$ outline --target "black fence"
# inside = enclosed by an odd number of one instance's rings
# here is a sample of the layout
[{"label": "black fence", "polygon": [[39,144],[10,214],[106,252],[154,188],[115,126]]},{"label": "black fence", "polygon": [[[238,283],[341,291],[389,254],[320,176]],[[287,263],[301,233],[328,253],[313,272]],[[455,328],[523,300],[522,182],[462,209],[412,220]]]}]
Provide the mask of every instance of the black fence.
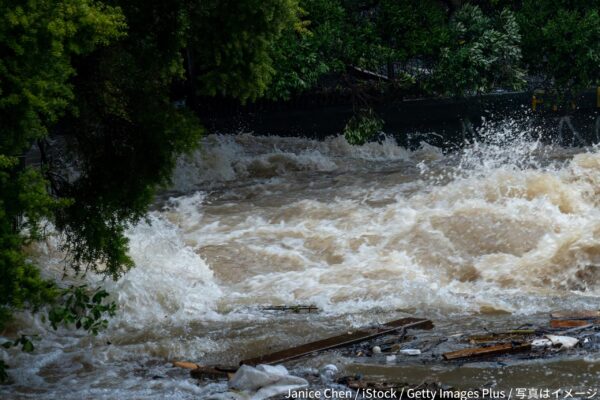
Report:
[{"label": "black fence", "polygon": [[[372,102],[373,109],[384,122],[384,131],[394,136],[400,144],[410,147],[416,146],[423,140],[438,146],[447,147],[459,146],[475,138],[479,127],[486,122],[508,118],[520,119],[541,127],[546,140],[574,146],[587,145],[600,142],[600,89],[584,92],[572,101],[558,100],[553,96],[542,91],[528,92],[504,92],[459,99],[395,99],[391,96],[382,97]],[[261,135],[300,136],[321,139],[328,136],[341,134],[347,121],[352,117],[354,110],[352,98],[349,94],[331,94],[316,96],[300,96],[288,102],[272,102],[264,101],[244,106],[226,100],[205,99],[198,108],[198,112],[209,131],[222,133],[251,132]]]}]

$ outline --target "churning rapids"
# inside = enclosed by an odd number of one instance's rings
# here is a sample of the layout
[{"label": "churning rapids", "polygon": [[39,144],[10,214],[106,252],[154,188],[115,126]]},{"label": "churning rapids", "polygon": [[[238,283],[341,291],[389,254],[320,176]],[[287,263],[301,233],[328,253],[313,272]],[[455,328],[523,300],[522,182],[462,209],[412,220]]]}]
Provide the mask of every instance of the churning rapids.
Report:
[{"label": "churning rapids", "polygon": [[[39,320],[23,314],[8,334],[41,332],[34,354],[2,350],[15,383],[0,388],[0,395],[15,398],[95,399],[100,398],[201,398],[224,389],[221,383],[198,386],[184,371],[170,368],[168,362],[176,358],[206,363],[235,364],[240,359],[324,336],[328,333],[409,314],[431,318],[442,329],[455,332],[470,321],[522,322],[553,309],[597,309],[600,290],[600,152],[595,148],[567,148],[545,144],[536,139],[538,132],[509,121],[481,129],[479,141],[449,154],[425,143],[413,152],[398,146],[392,137],[361,146],[350,146],[342,136],[321,140],[244,135],[208,135],[196,153],[179,159],[171,190],[158,201],[147,221],[129,229],[131,254],[138,266],[118,282],[103,282],[121,308],[107,331],[95,338],[67,330],[51,331]],[[48,275],[61,276],[61,257],[52,238],[31,251]],[[262,311],[261,305],[315,304],[323,311],[317,315],[282,315]]]}]

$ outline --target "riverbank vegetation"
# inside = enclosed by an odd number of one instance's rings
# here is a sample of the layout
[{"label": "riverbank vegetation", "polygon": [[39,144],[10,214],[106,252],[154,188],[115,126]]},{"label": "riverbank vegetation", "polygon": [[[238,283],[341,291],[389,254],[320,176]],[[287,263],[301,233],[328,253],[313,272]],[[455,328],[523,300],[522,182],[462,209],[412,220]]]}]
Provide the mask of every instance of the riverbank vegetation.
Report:
[{"label": "riverbank vegetation", "polygon": [[[204,130],[194,111],[200,98],[223,97],[246,103],[261,98],[285,100],[310,90],[353,90],[363,82],[376,82],[377,90],[391,90],[399,95],[440,96],[468,96],[500,89],[510,90],[538,86],[569,94],[600,83],[600,0],[550,1],[318,0],[248,0],[244,1],[196,0],[149,1],[133,0],[17,0],[0,4],[0,332],[17,310],[46,310],[52,325],[66,323],[95,333],[106,325],[105,318],[116,311],[101,288],[69,287],[43,276],[25,248],[51,233],[58,235],[66,256],[63,267],[67,276],[96,273],[116,280],[135,265],[128,255],[127,227],[143,219],[157,191],[168,184],[177,156],[194,148]],[[370,112],[362,103],[357,106],[357,117],[347,125],[355,143],[363,142],[362,129],[372,135],[377,126],[364,130]],[[30,350],[26,337],[10,342]]]},{"label": "riverbank vegetation", "polygon": [[301,91],[345,85],[342,79],[330,83],[331,75],[347,75],[359,69],[370,71],[382,78],[389,89],[394,89],[402,95],[433,96],[467,96],[499,89],[507,90],[541,88],[572,94],[599,82],[600,35],[599,2],[594,0],[580,2],[519,0],[515,1],[445,1],[429,0],[381,1],[305,0],[300,2],[302,30],[287,28],[274,46],[276,55],[274,59],[275,73],[267,94],[273,98],[288,98]]}]

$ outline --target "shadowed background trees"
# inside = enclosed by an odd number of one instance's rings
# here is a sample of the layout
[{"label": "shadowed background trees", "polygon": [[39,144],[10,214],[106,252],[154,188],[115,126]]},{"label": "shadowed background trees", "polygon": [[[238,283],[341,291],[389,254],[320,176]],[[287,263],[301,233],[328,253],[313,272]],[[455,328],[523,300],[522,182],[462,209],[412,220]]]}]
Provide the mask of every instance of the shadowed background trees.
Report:
[{"label": "shadowed background trees", "polygon": [[352,67],[358,67],[382,74],[406,92],[426,96],[459,96],[472,95],[498,89],[521,89],[532,84],[557,92],[575,92],[598,83],[600,72],[598,57],[600,45],[599,1],[552,1],[520,0],[513,1],[481,0],[466,1],[410,0],[300,0],[302,28],[289,26],[275,44],[274,68],[276,73],[267,94],[273,98],[286,98],[300,91],[325,85],[323,77],[332,72],[342,73]]}]

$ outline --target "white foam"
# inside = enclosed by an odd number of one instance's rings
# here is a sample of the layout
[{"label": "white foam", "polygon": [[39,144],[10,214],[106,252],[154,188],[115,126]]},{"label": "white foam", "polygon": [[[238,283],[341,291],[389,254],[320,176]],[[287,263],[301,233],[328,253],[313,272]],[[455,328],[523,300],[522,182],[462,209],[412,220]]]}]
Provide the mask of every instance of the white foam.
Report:
[{"label": "white foam", "polygon": [[[341,136],[321,142],[295,138],[240,136],[210,136],[191,164],[180,165],[179,174],[198,185],[206,179],[236,181],[225,190],[240,195],[228,203],[199,191],[173,199],[164,211],[151,213],[152,226],[141,224],[130,231],[131,251],[138,267],[116,286],[128,323],[142,323],[157,318],[181,319],[242,318],[248,306],[276,303],[313,302],[332,314],[365,311],[374,308],[417,308],[449,312],[472,312],[491,303],[512,312],[528,313],[547,309],[546,293],[585,290],[586,296],[598,296],[598,289],[588,276],[600,262],[594,253],[600,245],[595,233],[600,227],[594,217],[600,212],[595,203],[600,156],[594,152],[579,155],[571,162],[548,163],[546,159],[555,148],[542,145],[532,132],[520,130],[510,121],[500,127],[488,126],[480,134],[480,141],[445,159],[439,150],[427,145],[411,153],[386,138],[384,142],[350,147]],[[318,186],[316,199],[301,191],[288,191],[308,173],[336,171],[341,187]],[[370,177],[384,166],[407,181],[361,181],[362,176]],[[535,299],[524,308],[522,296]],[[238,184],[245,178],[255,190]],[[199,168],[197,175],[190,179],[190,168]],[[313,183],[331,178],[314,175]],[[506,293],[513,291],[519,295],[507,300]],[[352,175],[362,184],[352,187]],[[273,181],[271,172],[282,179]],[[269,181],[269,191],[261,192]]]}]

